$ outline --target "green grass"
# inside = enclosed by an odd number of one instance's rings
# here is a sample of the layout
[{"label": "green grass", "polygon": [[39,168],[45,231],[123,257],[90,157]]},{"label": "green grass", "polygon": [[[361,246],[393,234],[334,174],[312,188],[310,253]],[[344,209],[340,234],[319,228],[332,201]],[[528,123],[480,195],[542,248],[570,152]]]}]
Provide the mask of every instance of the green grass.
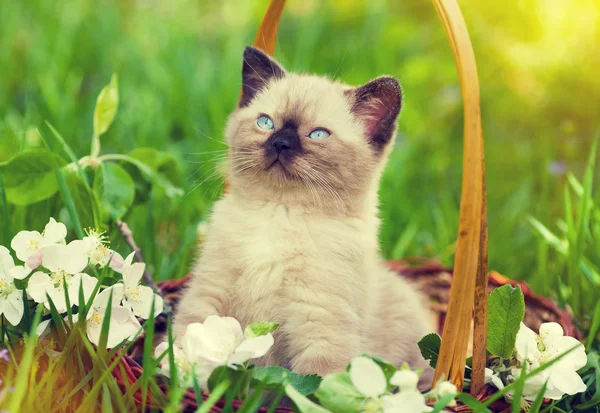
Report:
[{"label": "green grass", "polygon": [[[145,146],[168,153],[175,159],[166,172],[179,181],[185,195],[169,198],[161,188],[144,186],[136,178],[136,206],[124,215],[156,280],[184,277],[195,254],[196,228],[222,193],[223,179],[214,173],[218,156],[225,148],[221,136],[229,112],[234,108],[239,91],[242,46],[251,43],[267,1],[207,1],[175,0],[168,2],[29,0],[0,4],[0,164],[23,150],[47,145],[66,160],[89,155],[92,133],[92,117],[97,95],[115,72],[119,77],[120,110],[108,132],[101,136],[102,154],[126,154]],[[557,15],[541,13],[538,0],[515,1],[501,10],[489,3],[466,0],[460,2],[472,37],[480,74],[488,194],[490,267],[512,278],[527,280],[535,290],[573,308],[579,316],[580,327],[591,334],[585,339],[588,349],[597,348],[600,317],[597,293],[600,282],[600,215],[593,189],[598,177],[592,141],[599,126],[600,82],[592,62],[598,62],[592,46],[599,35],[597,10],[591,0],[578,0],[569,7],[556,5]],[[443,30],[432,5],[415,0],[392,1],[289,1],[280,28],[276,56],[288,69],[332,76],[356,85],[384,73],[397,76],[403,85],[404,101],[396,144],[381,184],[381,245],[385,257],[419,256],[436,258],[451,265],[457,230],[462,158],[462,111],[456,68]],[[70,224],[72,232],[81,231],[78,212],[65,181],[71,177],[55,171],[64,203],[59,195],[26,207],[7,204],[3,181],[0,176],[0,245],[8,245],[13,235],[23,229],[42,229],[50,215]],[[93,390],[103,396],[115,385],[104,379]],[[112,232],[113,248],[126,250],[121,237]],[[135,164],[123,166],[135,177],[153,172],[136,171]],[[84,188],[89,191],[92,183],[83,179]]]},{"label": "green grass", "polygon": [[[205,217],[213,201],[219,198],[223,180],[211,175],[215,167],[214,154],[205,152],[223,149],[222,132],[227,115],[234,107],[239,89],[241,49],[251,41],[266,2],[262,1],[197,3],[181,0],[144,6],[122,1],[95,2],[82,0],[76,2],[31,0],[1,7],[0,50],[0,162],[13,151],[41,145],[32,128],[38,128],[57,152],[67,157],[44,121],[51,122],[79,158],[89,153],[92,131],[92,112],[98,92],[116,71],[119,75],[121,105],[115,122],[102,139],[103,153],[127,153],[138,147],[152,147],[173,154],[181,171],[186,196],[172,203],[157,194],[124,217],[131,225],[158,280],[183,276],[193,248],[193,226]],[[452,56],[433,7],[413,0],[398,2],[357,2],[351,7],[340,2],[289,4],[283,16],[276,56],[290,69],[334,76],[355,85],[383,73],[395,74],[403,84],[405,97],[397,148],[393,153],[382,184],[382,245],[385,256],[407,255],[437,257],[451,264],[456,231],[461,171],[462,133],[460,95]],[[600,114],[597,80],[590,65],[571,65],[557,57],[546,41],[549,22],[535,18],[535,1],[525,1],[519,16],[502,14],[472,0],[461,3],[474,40],[481,80],[484,134],[486,138],[490,236],[490,267],[515,278],[529,280],[538,291],[548,294],[554,290],[546,281],[557,268],[538,266],[544,251],[526,221],[528,214],[548,223],[563,213],[561,198],[565,174],[548,169],[560,161],[580,177]],[[10,207],[12,234],[24,228],[41,228],[47,215],[59,216],[61,206],[53,199],[25,208]],[[534,53],[545,65],[512,61],[514,50]],[[589,40],[590,25],[578,28],[581,42]],[[592,57],[591,52],[579,48],[580,58]],[[534,77],[535,85],[524,83]],[[510,36],[498,34],[510,29]]]}]

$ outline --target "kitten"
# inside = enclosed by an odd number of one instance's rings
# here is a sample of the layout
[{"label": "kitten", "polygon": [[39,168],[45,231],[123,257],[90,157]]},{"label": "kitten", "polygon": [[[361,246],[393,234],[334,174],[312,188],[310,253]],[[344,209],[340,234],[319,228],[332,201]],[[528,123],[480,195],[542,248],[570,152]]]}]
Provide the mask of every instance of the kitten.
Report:
[{"label": "kitten", "polygon": [[387,76],[379,77],[360,87],[352,87],[320,77],[287,73],[275,60],[249,46],[244,53],[242,95],[238,106],[227,122],[226,137],[230,150],[228,161],[229,192],[215,204],[203,250],[174,318],[174,333],[180,339],[189,323],[201,322],[211,314],[236,317],[243,326],[255,321],[273,321],[281,324],[275,335],[275,346],[257,364],[280,364],[300,374],[313,373],[323,375],[344,370],[351,358],[365,352],[398,365],[405,361],[416,367],[425,367],[416,344],[422,336],[434,330],[422,297],[400,277],[386,269],[378,254],[378,182],[394,140],[397,117],[401,107],[401,89],[396,79]]}]

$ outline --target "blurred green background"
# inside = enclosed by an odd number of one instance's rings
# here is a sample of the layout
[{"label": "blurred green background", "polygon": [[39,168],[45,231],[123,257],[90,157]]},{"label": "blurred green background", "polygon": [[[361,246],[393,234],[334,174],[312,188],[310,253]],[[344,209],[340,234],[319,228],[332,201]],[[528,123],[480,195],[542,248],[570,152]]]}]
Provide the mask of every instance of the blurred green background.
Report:
[{"label": "blurred green background", "polygon": [[[251,43],[268,1],[112,0],[23,0],[0,2],[0,162],[25,149],[41,145],[36,129],[62,154],[44,121],[48,121],[64,136],[79,158],[90,153],[94,100],[115,71],[119,76],[120,108],[114,123],[102,140],[102,153],[128,153],[139,147],[152,147],[171,154],[175,161],[169,168],[186,195],[169,199],[159,191],[138,187],[138,205],[126,216],[157,280],[185,275],[193,255],[197,224],[206,218],[211,204],[220,197],[224,179],[215,172],[215,154],[205,152],[226,149],[221,137],[227,115],[235,106],[239,90],[242,49]],[[534,232],[526,217],[533,216],[555,230],[564,211],[562,199],[568,170],[581,178],[599,122],[600,96],[599,9],[596,0],[510,0],[504,3],[461,0],[461,6],[471,34],[479,70],[487,164],[490,267],[514,278],[529,280],[538,291],[551,295],[553,287],[546,279],[564,271],[564,265]],[[280,27],[276,56],[289,70],[332,76],[356,85],[384,73],[399,77],[405,92],[396,148],[389,163],[381,186],[382,248],[387,257],[417,256],[435,257],[451,265],[457,228],[462,158],[462,115],[461,96],[453,59],[441,22],[429,1],[345,1],[289,0]],[[57,199],[52,198],[28,207],[10,206],[11,233],[26,228],[42,229],[49,215],[69,220]]]}]

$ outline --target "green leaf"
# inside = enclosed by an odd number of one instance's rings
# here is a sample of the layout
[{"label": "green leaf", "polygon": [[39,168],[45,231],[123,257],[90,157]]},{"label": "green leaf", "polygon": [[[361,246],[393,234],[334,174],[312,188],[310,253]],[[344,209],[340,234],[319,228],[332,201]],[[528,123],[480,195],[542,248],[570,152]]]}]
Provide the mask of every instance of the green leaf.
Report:
[{"label": "green leaf", "polygon": [[66,185],[68,187],[73,203],[75,210],[82,228],[87,228],[92,227],[96,228],[100,227],[100,209],[98,202],[94,193],[89,190],[81,176],[76,173],[78,172],[68,169],[66,169],[63,174]]},{"label": "green leaf", "polygon": [[244,332],[244,336],[247,338],[251,338],[265,335],[274,331],[278,328],[279,324],[270,322],[257,322],[251,324],[247,326]]},{"label": "green leaf", "polygon": [[322,377],[316,374],[303,375],[299,375],[293,372],[292,372],[290,376],[290,384],[299,392],[304,395],[308,395],[313,393],[317,390],[320,385],[322,381]]},{"label": "green leaf", "polygon": [[291,384],[297,391],[304,395],[308,395],[314,393],[317,389],[322,380],[321,377],[315,374],[307,375],[299,375],[282,367],[276,366],[270,366],[266,367],[258,367],[253,370],[253,379],[261,382],[267,385],[269,389],[283,389],[287,384]]},{"label": "green leaf", "polygon": [[58,186],[55,175],[53,170],[56,162],[60,167],[67,163],[61,158],[44,149],[34,149],[21,152],[8,161],[0,163],[0,174],[3,179],[7,201],[14,204],[22,206],[32,204],[48,198],[55,194],[58,190]]},{"label": "green leaf", "polygon": [[102,89],[97,99],[93,120],[93,131],[94,137],[98,137],[105,133],[112,123],[117,112],[119,102],[118,87],[118,78],[116,74],[112,74],[110,83]]},{"label": "green leaf", "polygon": [[13,133],[5,133],[0,136],[0,163],[8,161],[10,159],[18,153],[20,148],[19,138]]},{"label": "green leaf", "polygon": [[438,334],[434,333],[430,333],[422,338],[418,343],[419,348],[424,359],[429,361],[431,367],[435,368],[436,366],[441,344],[441,338]]},{"label": "green leaf", "polygon": [[159,151],[153,148],[145,148],[138,148],[132,151],[129,156],[144,163],[156,172],[163,176],[175,185],[181,185],[181,173],[175,158],[171,155],[167,153]]},{"label": "green leaf", "polygon": [[316,404],[303,395],[299,392],[291,385],[287,385],[285,388],[286,393],[290,399],[294,402],[300,413],[328,413],[328,410]]},{"label": "green leaf", "polygon": [[110,160],[127,162],[132,164],[137,167],[142,174],[145,175],[146,179],[162,188],[168,198],[174,198],[183,195],[183,190],[175,186],[161,174],[155,171],[143,162],[128,155],[112,154],[110,155],[105,155],[100,158],[105,161]]},{"label": "green leaf", "polygon": [[114,163],[103,163],[97,170],[93,184],[93,191],[99,202],[104,213],[114,220],[122,218],[127,212],[133,203],[135,194],[134,183],[132,179],[125,169],[119,165]]},{"label": "green leaf", "polygon": [[335,413],[343,413],[362,412],[367,410],[370,399],[362,395],[354,386],[351,381],[348,373],[339,373],[326,376],[321,383],[315,395],[323,406]]},{"label": "green leaf", "polygon": [[487,349],[491,354],[504,358],[509,358],[513,352],[517,333],[524,316],[525,310],[524,296],[519,286],[513,287],[508,284],[494,290],[489,296],[488,330]]}]

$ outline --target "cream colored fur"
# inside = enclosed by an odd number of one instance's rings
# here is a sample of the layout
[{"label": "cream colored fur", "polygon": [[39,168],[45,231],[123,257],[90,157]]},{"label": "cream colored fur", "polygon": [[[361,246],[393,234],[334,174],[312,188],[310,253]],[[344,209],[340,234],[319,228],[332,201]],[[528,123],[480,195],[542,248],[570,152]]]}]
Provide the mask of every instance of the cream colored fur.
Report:
[{"label": "cream colored fur", "polygon": [[[249,105],[235,110],[228,121],[226,136],[230,149],[228,172],[229,191],[214,207],[206,239],[199,259],[193,270],[194,276],[178,307],[174,322],[174,334],[180,339],[189,323],[203,321],[210,314],[235,317],[245,326],[251,322],[270,321],[282,324],[275,334],[275,346],[258,364],[280,364],[300,373],[316,373],[322,375],[343,370],[352,357],[364,352],[381,357],[396,365],[406,362],[414,366],[425,366],[416,344],[422,336],[435,330],[428,317],[423,298],[401,278],[386,269],[379,255],[378,237],[377,198],[378,182],[392,142],[380,153],[373,152],[365,135],[365,126],[351,111],[350,87],[319,77],[288,74],[284,78],[271,80]],[[286,166],[287,172],[275,168],[266,170],[262,147],[271,132],[260,129],[255,122],[263,114],[271,116],[276,128],[291,116],[299,122],[298,130],[305,153]],[[311,141],[306,136],[316,127],[327,128],[332,134],[327,140]]]}]

